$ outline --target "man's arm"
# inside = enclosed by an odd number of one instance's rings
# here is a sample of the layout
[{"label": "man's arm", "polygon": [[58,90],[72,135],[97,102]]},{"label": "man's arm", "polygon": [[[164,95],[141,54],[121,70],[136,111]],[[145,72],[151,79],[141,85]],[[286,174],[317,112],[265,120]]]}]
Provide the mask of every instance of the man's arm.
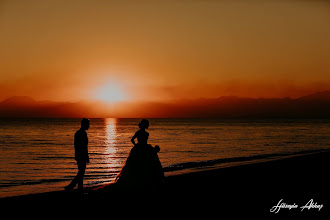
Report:
[{"label": "man's arm", "polygon": [[88,136],[86,132],[85,131],[84,136],[83,144],[85,148],[86,153],[85,151],[86,155],[85,154],[86,157],[86,162],[89,163],[90,162],[88,150]]}]

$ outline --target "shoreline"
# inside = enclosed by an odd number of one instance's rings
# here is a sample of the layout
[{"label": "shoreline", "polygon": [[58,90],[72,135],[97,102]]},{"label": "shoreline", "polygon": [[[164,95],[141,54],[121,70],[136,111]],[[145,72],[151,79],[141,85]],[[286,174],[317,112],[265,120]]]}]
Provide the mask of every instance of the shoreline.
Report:
[{"label": "shoreline", "polygon": [[206,167],[183,173],[172,173],[166,176],[166,182],[158,187],[154,188],[124,189],[106,185],[86,189],[86,193],[81,194],[76,191],[69,192],[59,191],[10,197],[0,198],[0,202],[9,206],[14,205],[29,204],[33,205],[47,203],[66,204],[81,203],[93,205],[114,205],[129,201],[135,203],[141,201],[151,206],[166,208],[179,213],[186,209],[182,205],[201,211],[206,209],[210,213],[220,210],[224,213],[233,212],[239,215],[253,215],[274,216],[269,210],[282,199],[289,204],[294,202],[300,205],[312,199],[324,207],[320,210],[306,210],[302,212],[298,210],[281,209],[276,215],[328,215],[330,210],[329,187],[328,168],[330,164],[330,149],[314,152],[256,161],[246,161],[225,166]]},{"label": "shoreline", "polygon": [[[193,166],[186,168],[179,169],[171,171],[163,171],[169,175],[166,176],[171,176],[184,174],[202,171],[206,171],[215,169],[219,169],[233,167],[243,165],[273,161],[292,158],[292,157],[309,155],[317,153],[330,152],[330,149],[318,149],[314,150],[303,151],[288,153],[269,154],[263,155],[258,155],[247,157],[240,157],[226,158],[211,160],[209,161],[191,162],[197,164],[201,163],[202,165]],[[218,161],[227,161],[225,162],[216,162]],[[172,166],[166,167],[171,169]],[[176,164],[173,165],[176,166]]]},{"label": "shoreline", "polygon": [[[174,164],[163,168],[165,176],[168,177],[185,174],[208,171],[239,166],[257,163],[268,162],[268,161],[279,160],[298,156],[302,156],[316,153],[320,153],[330,151],[330,149],[318,149],[316,150],[300,151],[296,152],[286,153],[280,153],[259,155],[240,157],[224,158],[201,161],[181,163]],[[56,192],[59,193],[63,191],[56,189],[56,190],[36,192],[15,195],[0,197],[0,199],[12,198],[30,196],[43,194],[54,193]],[[91,185],[85,185],[85,189],[89,192],[97,188],[105,187],[113,181],[108,182]]]},{"label": "shoreline", "polygon": [[[178,163],[167,166],[163,168],[165,176],[172,176],[190,173],[195,172],[206,171],[214,169],[220,169],[229,167],[270,161],[275,160],[303,155],[323,152],[330,151],[330,149],[315,149],[317,150],[296,151],[298,152],[280,153],[266,154],[247,156],[213,159],[209,160],[197,161],[186,162],[182,163]],[[46,187],[41,190],[36,190],[39,185],[33,185],[29,184],[25,186],[30,190],[23,192],[25,185],[21,185],[15,186],[20,188],[21,193],[15,191],[11,192],[6,196],[0,196],[0,200],[7,198],[25,196],[30,196],[42,194],[47,193],[57,192],[61,192],[65,184],[61,187],[54,187],[52,184],[48,191]],[[101,187],[110,184],[113,180],[95,184],[85,184],[85,188],[88,192],[96,188]]]}]

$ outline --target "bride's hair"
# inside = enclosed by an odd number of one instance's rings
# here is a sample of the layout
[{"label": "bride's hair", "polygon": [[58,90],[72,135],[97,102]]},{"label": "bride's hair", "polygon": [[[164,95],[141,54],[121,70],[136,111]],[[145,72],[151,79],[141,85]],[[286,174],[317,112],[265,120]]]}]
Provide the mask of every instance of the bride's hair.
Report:
[{"label": "bride's hair", "polygon": [[143,128],[148,129],[149,125],[149,121],[145,119],[142,119],[140,123],[138,124],[139,128]]}]

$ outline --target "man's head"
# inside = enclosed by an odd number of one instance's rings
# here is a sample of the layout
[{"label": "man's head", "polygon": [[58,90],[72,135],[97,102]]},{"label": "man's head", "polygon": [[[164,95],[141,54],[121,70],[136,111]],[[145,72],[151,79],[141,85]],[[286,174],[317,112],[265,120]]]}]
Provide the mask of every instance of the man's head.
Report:
[{"label": "man's head", "polygon": [[90,126],[90,122],[89,119],[85,118],[84,117],[81,121],[81,128],[85,130],[88,130]]}]

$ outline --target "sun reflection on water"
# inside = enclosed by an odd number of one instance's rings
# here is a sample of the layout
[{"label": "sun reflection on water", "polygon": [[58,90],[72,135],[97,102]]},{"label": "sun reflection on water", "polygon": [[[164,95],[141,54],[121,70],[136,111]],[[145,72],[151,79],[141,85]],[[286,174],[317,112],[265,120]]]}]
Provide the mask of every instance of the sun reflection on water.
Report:
[{"label": "sun reflection on water", "polygon": [[108,154],[112,154],[116,153],[116,141],[117,133],[116,129],[117,125],[117,119],[115,118],[106,118],[105,120],[106,144],[107,147],[105,148],[108,150],[106,150]]}]

